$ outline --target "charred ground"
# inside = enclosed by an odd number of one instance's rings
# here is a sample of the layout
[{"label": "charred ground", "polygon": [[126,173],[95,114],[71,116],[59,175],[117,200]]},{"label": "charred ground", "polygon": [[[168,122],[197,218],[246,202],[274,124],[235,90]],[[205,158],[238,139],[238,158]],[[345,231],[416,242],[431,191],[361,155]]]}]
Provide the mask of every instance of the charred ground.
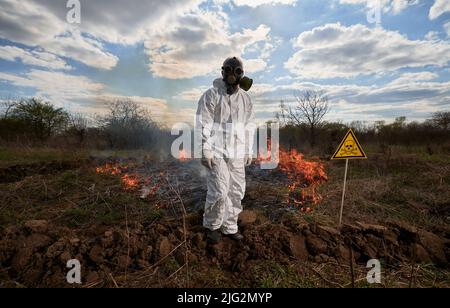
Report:
[{"label": "charred ground", "polygon": [[[342,163],[313,157],[308,160],[322,163],[328,179],[315,188],[321,199],[315,205],[312,199],[305,199],[301,206],[312,207],[312,212],[301,212],[298,205],[290,204],[289,178],[280,170],[262,171],[255,165],[248,170],[248,187],[239,224],[246,239],[240,245],[226,238],[217,246],[207,246],[202,229],[202,201],[206,193],[202,168],[197,161],[165,161],[134,153],[71,154],[56,152],[35,161],[21,160],[22,151],[3,160],[0,172],[2,176],[0,211],[0,287],[71,287],[66,281],[66,261],[75,258],[82,262],[82,287],[339,287],[366,286],[366,261],[377,257],[382,263],[382,287],[438,287],[449,286],[450,234],[449,222],[450,212],[450,174],[448,158],[409,153],[398,149],[388,157],[380,153],[369,153],[371,160],[351,162],[343,227],[338,229],[337,223],[343,171]],[[98,172],[107,165],[123,167],[122,173]],[[351,278],[351,259],[353,263],[354,283]],[[123,180],[125,171],[132,185]]]}]

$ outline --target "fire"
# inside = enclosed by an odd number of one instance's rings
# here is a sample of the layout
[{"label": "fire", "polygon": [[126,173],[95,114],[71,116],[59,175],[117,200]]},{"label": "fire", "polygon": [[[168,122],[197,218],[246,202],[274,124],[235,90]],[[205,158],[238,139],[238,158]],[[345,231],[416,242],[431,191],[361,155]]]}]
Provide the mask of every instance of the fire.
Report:
[{"label": "fire", "polygon": [[179,155],[179,159],[180,161],[184,161],[187,160],[187,154],[185,150],[180,150]]},{"label": "fire", "polygon": [[311,161],[306,161],[303,154],[295,150],[288,151],[280,150],[279,153],[279,169],[286,174],[290,182],[288,185],[289,194],[287,200],[288,204],[293,204],[298,207],[303,211],[310,212],[313,210],[308,205],[314,206],[321,200],[321,196],[317,192],[317,186],[327,180],[327,176],[324,170],[323,163]]},{"label": "fire", "polygon": [[124,174],[121,179],[122,179],[122,183],[126,190],[133,190],[138,188],[139,184],[139,180],[137,176],[136,175]]},{"label": "fire", "polygon": [[125,190],[133,190],[137,189],[140,183],[140,178],[136,175],[130,174],[128,171],[130,167],[126,165],[122,165],[118,163],[107,163],[103,166],[96,167],[95,171],[100,174],[119,175],[121,176],[121,181],[123,186]]},{"label": "fire", "polygon": [[[295,150],[288,151],[278,148],[279,158],[279,170],[286,174],[289,180],[287,187],[289,193],[286,200],[287,204],[292,204],[299,208],[303,212],[307,212],[308,213],[312,211],[312,207],[318,204],[321,198],[317,191],[317,186],[327,180],[327,176],[324,170],[323,163],[311,161],[306,161],[303,154],[294,149]],[[257,161],[261,163],[262,162],[271,160],[271,143],[269,138],[267,147],[268,149],[267,156],[259,155]]]},{"label": "fire", "polygon": [[124,168],[117,163],[106,163],[105,166],[98,167],[96,168],[96,172],[102,174],[107,174],[116,175],[121,174]]}]

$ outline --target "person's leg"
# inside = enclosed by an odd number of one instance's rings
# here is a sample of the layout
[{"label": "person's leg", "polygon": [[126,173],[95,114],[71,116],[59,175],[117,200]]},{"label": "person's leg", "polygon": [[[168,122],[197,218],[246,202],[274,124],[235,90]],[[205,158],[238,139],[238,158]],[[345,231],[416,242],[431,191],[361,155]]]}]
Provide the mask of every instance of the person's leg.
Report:
[{"label": "person's leg", "polygon": [[245,179],[245,170],[244,161],[241,159],[236,159],[232,160],[229,160],[228,164],[229,176],[229,188],[225,210],[224,216],[224,220],[221,229],[222,233],[229,235],[238,233],[238,226],[237,224],[239,215],[242,211],[242,206],[241,202],[244,197],[246,184]]},{"label": "person's leg", "polygon": [[203,220],[203,226],[212,231],[219,230],[223,222],[229,186],[229,174],[227,165],[223,159],[214,159],[212,170],[208,171],[207,186],[207,195],[205,204],[205,208]]}]

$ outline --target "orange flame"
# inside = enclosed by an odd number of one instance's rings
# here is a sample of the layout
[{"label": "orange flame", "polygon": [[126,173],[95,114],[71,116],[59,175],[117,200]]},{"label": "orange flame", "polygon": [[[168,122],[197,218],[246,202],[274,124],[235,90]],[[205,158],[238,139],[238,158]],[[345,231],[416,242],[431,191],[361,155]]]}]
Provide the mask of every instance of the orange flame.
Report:
[{"label": "orange flame", "polygon": [[138,188],[139,184],[139,180],[137,176],[137,175],[124,174],[121,179],[122,179],[122,183],[126,190],[133,190]]},{"label": "orange flame", "polygon": [[[107,163],[103,166],[95,167],[95,172],[102,174],[116,175],[121,177],[120,178],[123,186],[126,191],[134,191],[141,187],[146,189],[145,197],[156,194],[161,185],[159,182],[152,184],[152,177],[143,178],[137,174],[133,174],[129,173],[129,165],[122,165],[118,163]],[[159,175],[162,176],[162,174]]]},{"label": "orange flame", "polygon": [[305,207],[309,204],[316,205],[322,198],[317,192],[317,186],[327,180],[327,176],[324,170],[323,163],[311,161],[306,161],[303,154],[293,150],[289,151],[279,150],[279,167],[281,171],[285,173],[291,182],[288,186],[289,196],[288,194],[287,202],[301,208],[302,212],[310,212],[312,211],[311,207]]},{"label": "orange flame", "polygon": [[[290,182],[287,186],[288,189],[287,204],[292,204],[300,208],[300,211],[310,213],[312,210],[311,206],[317,205],[321,201],[321,196],[317,192],[317,186],[327,180],[327,176],[324,170],[323,164],[319,162],[307,161],[304,159],[304,155],[296,150],[286,151],[282,149],[278,148],[279,156],[279,170],[286,174]],[[268,150],[267,155],[263,155],[259,154],[257,161],[260,162],[271,161],[271,142],[269,138],[267,148]]]},{"label": "orange flame", "polygon": [[179,155],[179,159],[180,161],[184,161],[187,160],[187,154],[185,150],[180,150]]},{"label": "orange flame", "polygon": [[106,163],[105,166],[98,167],[96,168],[96,172],[102,174],[107,174],[116,175],[121,174],[123,169],[127,169],[126,168],[121,166],[117,163],[114,164],[110,163]]}]

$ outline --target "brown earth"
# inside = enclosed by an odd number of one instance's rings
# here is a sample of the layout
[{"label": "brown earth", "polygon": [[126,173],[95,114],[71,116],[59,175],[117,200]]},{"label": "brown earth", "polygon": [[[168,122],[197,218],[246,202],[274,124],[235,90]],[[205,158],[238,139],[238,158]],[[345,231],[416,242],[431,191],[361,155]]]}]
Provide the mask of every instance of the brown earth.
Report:
[{"label": "brown earth", "polygon": [[[18,217],[0,216],[0,287],[74,287],[66,282],[67,260],[78,259],[82,267],[82,287],[315,287],[319,286],[344,287],[354,284],[365,287],[366,262],[373,258],[381,260],[384,277],[383,286],[450,286],[450,231],[443,224],[425,228],[396,219],[375,222],[360,214],[360,219],[337,228],[334,223],[324,223],[320,203],[316,214],[299,213],[283,204],[283,175],[276,173],[262,173],[251,168],[248,173],[248,188],[239,224],[245,239],[241,244],[225,238],[217,245],[212,246],[206,243],[202,225],[202,202],[206,194],[200,170],[192,164],[138,164],[138,172],[157,176],[162,171],[176,177],[176,182],[166,178],[155,195],[142,198],[139,191],[124,191],[119,180],[112,176],[98,175],[93,170],[104,162],[93,161],[90,166],[79,163],[49,165],[45,168],[14,167],[8,171],[17,177],[4,181],[1,211],[18,215]],[[30,170],[29,175],[13,172],[16,168]],[[350,272],[352,267],[357,280],[352,283]],[[170,188],[174,182],[181,183],[177,189]],[[180,205],[186,209],[187,214],[183,216]]]},{"label": "brown earth", "polygon": [[[177,221],[161,221],[156,224],[143,225],[138,223],[123,224],[115,227],[98,226],[84,230],[73,230],[56,226],[44,221],[27,221],[23,227],[8,227],[1,233],[0,248],[0,262],[7,278],[2,283],[3,287],[16,283],[29,287],[68,287],[65,277],[67,260],[77,258],[81,263],[85,285],[110,286],[115,284],[110,277],[121,277],[121,286],[173,286],[174,282],[160,278],[169,276],[171,271],[186,263],[194,270],[207,271],[218,266],[228,275],[239,274],[241,285],[253,286],[252,269],[258,262],[275,261],[282,264],[301,262],[341,264],[347,266],[350,262],[350,246],[356,263],[364,264],[371,258],[381,259],[386,266],[404,263],[434,262],[439,267],[448,268],[450,257],[450,239],[447,234],[439,236],[429,232],[402,225],[392,225],[384,226],[359,223],[344,225],[341,230],[315,224],[296,224],[289,220],[276,224],[263,223],[265,219],[260,212],[249,210],[242,213],[242,231],[246,239],[240,244],[225,237],[219,244],[212,246],[207,244],[200,224],[201,216],[198,212],[187,216],[187,245],[183,244],[184,232]],[[205,284],[200,274],[191,274],[191,286],[201,286]]]}]

